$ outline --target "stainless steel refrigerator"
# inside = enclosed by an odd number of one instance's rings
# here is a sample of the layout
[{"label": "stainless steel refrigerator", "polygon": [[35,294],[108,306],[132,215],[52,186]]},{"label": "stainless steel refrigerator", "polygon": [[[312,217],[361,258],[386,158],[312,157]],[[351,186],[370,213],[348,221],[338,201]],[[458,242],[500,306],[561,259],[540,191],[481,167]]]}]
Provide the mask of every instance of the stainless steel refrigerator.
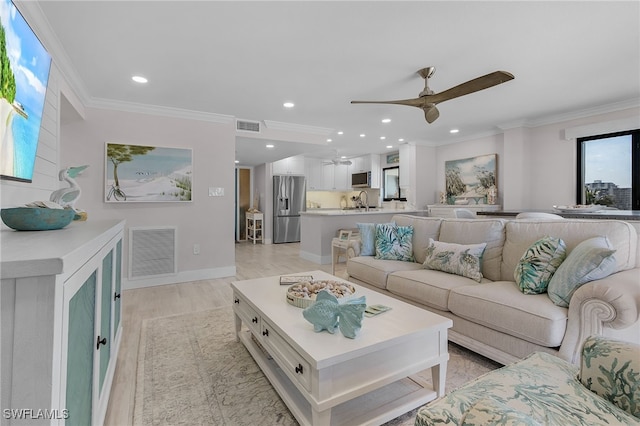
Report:
[{"label": "stainless steel refrigerator", "polygon": [[306,185],[304,176],[273,176],[273,204],[274,208],[273,221],[273,243],[277,243],[300,242],[300,212],[305,211],[306,203]]}]

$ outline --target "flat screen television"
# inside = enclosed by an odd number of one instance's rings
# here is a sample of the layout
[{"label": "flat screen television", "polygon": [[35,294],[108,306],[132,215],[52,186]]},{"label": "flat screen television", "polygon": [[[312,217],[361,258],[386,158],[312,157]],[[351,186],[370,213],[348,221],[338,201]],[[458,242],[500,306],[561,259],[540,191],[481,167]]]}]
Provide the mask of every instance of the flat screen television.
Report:
[{"label": "flat screen television", "polygon": [[51,63],[51,58],[20,12],[11,0],[0,0],[0,171],[0,178],[26,182],[32,182],[37,152],[38,142]]}]

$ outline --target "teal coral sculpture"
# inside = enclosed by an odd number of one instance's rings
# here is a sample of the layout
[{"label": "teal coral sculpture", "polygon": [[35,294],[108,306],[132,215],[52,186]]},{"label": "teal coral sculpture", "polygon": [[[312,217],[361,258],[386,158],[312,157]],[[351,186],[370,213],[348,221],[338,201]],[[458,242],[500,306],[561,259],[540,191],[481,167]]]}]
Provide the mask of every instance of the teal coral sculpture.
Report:
[{"label": "teal coral sculpture", "polygon": [[366,300],[365,296],[348,300],[343,303],[339,303],[337,298],[328,291],[323,290],[318,293],[315,304],[303,310],[303,315],[305,319],[314,325],[314,331],[318,332],[326,330],[333,335],[338,327],[344,336],[350,338],[354,339],[360,329],[366,305]]}]

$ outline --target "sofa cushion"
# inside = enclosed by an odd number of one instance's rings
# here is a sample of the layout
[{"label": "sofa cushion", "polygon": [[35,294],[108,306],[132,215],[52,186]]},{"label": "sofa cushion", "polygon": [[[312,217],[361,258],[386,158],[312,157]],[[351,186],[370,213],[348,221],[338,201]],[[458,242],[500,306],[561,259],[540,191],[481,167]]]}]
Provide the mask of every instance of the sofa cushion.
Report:
[{"label": "sofa cushion", "polygon": [[385,289],[387,285],[387,278],[389,274],[395,271],[422,269],[422,265],[417,263],[393,260],[388,260],[376,259],[370,256],[361,256],[348,259],[347,264],[347,272],[349,276],[365,282],[381,289]]},{"label": "sofa cushion", "polygon": [[427,269],[437,270],[463,276],[474,280],[480,282],[483,277],[480,271],[481,267],[481,259],[487,243],[465,245],[453,243],[448,243],[437,241],[430,239],[426,252],[426,258],[423,265]]},{"label": "sofa cushion", "polygon": [[553,275],[565,258],[566,254],[566,247],[562,239],[556,238],[550,236],[546,236],[537,241],[528,248],[522,256],[518,264],[514,273],[514,279],[523,293],[528,294],[538,294],[545,293]]},{"label": "sofa cushion", "polygon": [[376,224],[375,245],[375,258],[387,260],[396,260],[412,262],[414,261],[412,244],[413,226],[399,226],[387,224]]},{"label": "sofa cushion", "polygon": [[490,399],[483,399],[478,401],[468,410],[463,415],[461,426],[484,426],[491,425],[514,426],[537,426],[541,424],[522,412],[511,408],[504,404],[496,400]]},{"label": "sofa cushion", "polygon": [[449,393],[439,400],[431,402],[418,410],[414,426],[449,425],[461,424],[463,416],[478,401],[490,398],[530,417],[541,424],[564,425],[626,425],[637,424],[637,420],[632,416],[584,387],[577,379],[577,367],[553,355],[541,352],[537,352],[520,361],[490,372]]},{"label": "sofa cushion", "polygon": [[500,269],[500,265],[505,236],[505,221],[500,219],[443,219],[438,241],[461,244],[472,244],[485,243],[487,244],[482,258],[481,271],[484,277],[494,281],[501,279]]},{"label": "sofa cushion", "polygon": [[559,306],[568,307],[572,295],[580,286],[590,281],[604,278],[614,272],[616,266],[615,253],[606,237],[595,237],[586,240],[577,245],[567,258],[560,266],[549,284],[548,295],[555,304]]},{"label": "sofa cushion", "polygon": [[638,418],[640,418],[640,386],[638,386],[640,379],[640,345],[618,341],[600,336],[592,336],[587,338],[583,346],[581,360],[579,379],[584,386],[588,389]]},{"label": "sofa cushion", "polygon": [[[568,256],[579,243],[589,238],[606,235],[616,253],[616,267],[614,272],[635,268],[638,233],[630,223],[614,220],[593,220],[563,219],[565,220],[536,222],[526,221],[509,221],[506,225],[506,237],[502,253],[501,276],[500,280],[511,280],[517,264],[521,256],[532,243],[546,235],[550,235],[560,238],[565,242]],[[491,279],[490,275],[484,275]]]},{"label": "sofa cushion", "polygon": [[419,263],[424,263],[426,254],[425,253],[430,238],[438,241],[442,219],[435,217],[424,217],[409,215],[395,215],[391,218],[400,226],[413,226],[414,229],[412,242],[415,261]]},{"label": "sofa cushion", "polygon": [[[444,311],[449,311],[448,302],[451,289],[466,286],[482,285],[468,278],[439,271],[422,269],[418,270],[407,270],[394,272],[387,277],[387,290],[392,293],[419,303],[429,307]],[[484,279],[481,282],[486,283],[491,281]]]},{"label": "sofa cushion", "polygon": [[[362,244],[360,255],[365,256],[375,256],[375,241],[376,223],[355,223],[360,232],[360,236]],[[395,225],[394,221],[387,224],[390,225]]]},{"label": "sofa cushion", "polygon": [[449,310],[458,316],[496,330],[545,347],[559,347],[564,336],[568,314],[568,309],[554,305],[546,294],[524,295],[513,281],[499,281],[480,285],[455,288],[451,290],[448,304]]}]

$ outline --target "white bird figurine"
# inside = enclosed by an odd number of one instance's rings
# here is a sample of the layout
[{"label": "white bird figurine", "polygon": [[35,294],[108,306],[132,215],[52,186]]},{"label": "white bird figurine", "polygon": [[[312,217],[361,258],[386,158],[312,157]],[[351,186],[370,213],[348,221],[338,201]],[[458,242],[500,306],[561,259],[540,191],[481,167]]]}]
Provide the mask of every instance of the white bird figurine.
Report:
[{"label": "white bird figurine", "polygon": [[84,164],[84,166],[74,167],[70,167],[63,169],[59,172],[59,180],[68,182],[70,186],[66,188],[62,188],[55,191],[50,195],[50,200],[59,204],[66,208],[70,208],[77,212],[75,205],[81,194],[81,189],[74,179],[76,177],[85,169],[89,166]]}]

